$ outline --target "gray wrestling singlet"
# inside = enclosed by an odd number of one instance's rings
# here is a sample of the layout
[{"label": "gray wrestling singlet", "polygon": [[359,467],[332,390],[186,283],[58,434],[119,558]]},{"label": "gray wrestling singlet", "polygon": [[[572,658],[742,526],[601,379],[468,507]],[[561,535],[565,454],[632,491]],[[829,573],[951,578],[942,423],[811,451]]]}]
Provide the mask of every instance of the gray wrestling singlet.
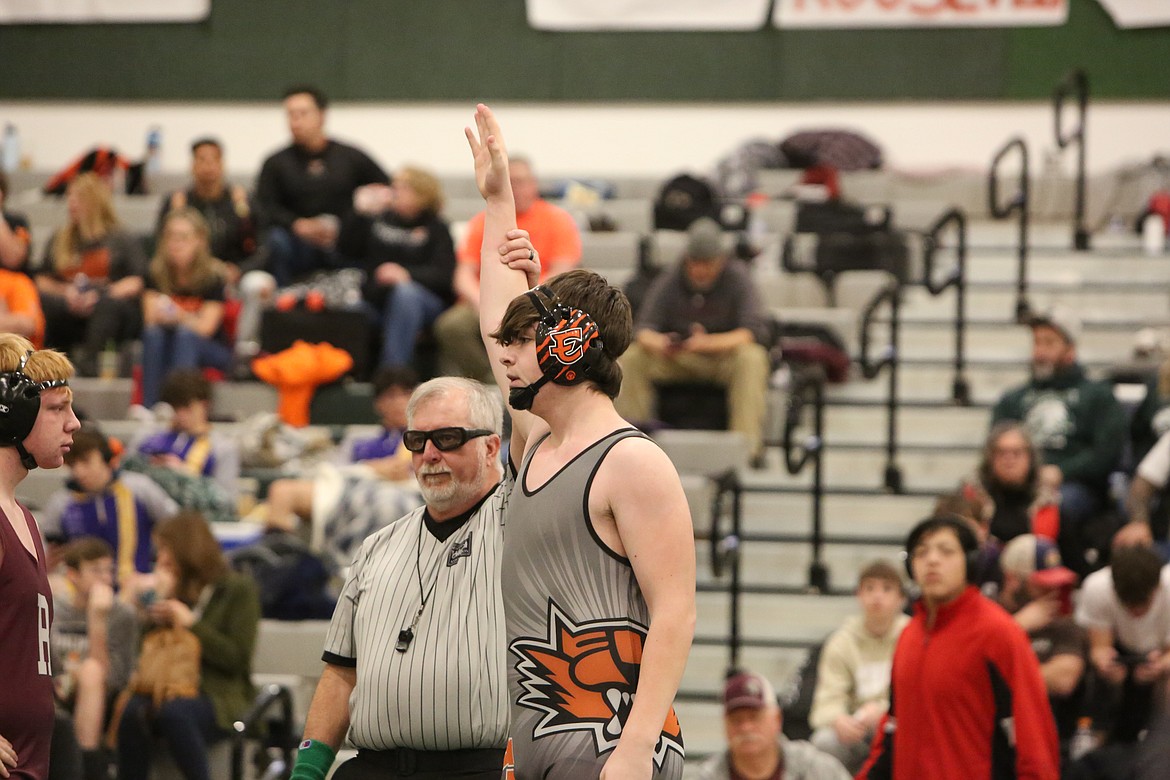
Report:
[{"label": "gray wrestling singlet", "polygon": [[[617,744],[638,684],[643,645],[649,624],[648,609],[628,560],[610,551],[596,535],[587,514],[589,489],[599,466],[611,448],[623,438],[643,435],[633,429],[620,429],[592,444],[535,491],[525,482],[529,464],[544,438],[529,449],[517,476],[507,509],[502,570],[502,582],[508,644],[508,676],[515,777],[520,780],[596,778]],[[676,780],[682,776],[684,752],[681,730],[672,707],[655,749],[653,777],[657,780]]]}]

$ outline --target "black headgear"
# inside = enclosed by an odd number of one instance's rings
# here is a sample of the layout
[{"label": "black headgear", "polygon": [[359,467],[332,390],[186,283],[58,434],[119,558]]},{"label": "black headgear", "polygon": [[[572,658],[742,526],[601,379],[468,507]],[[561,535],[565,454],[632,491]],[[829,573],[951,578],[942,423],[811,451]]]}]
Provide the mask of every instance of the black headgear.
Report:
[{"label": "black headgear", "polygon": [[585,380],[590,370],[602,353],[603,347],[598,327],[588,313],[562,302],[553,291],[541,284],[526,293],[539,315],[534,334],[538,364],[542,372],[541,378],[526,387],[512,389],[509,394],[509,405],[518,410],[530,409],[539,388],[549,381],[564,386],[576,385]]},{"label": "black headgear", "polygon": [[53,380],[37,382],[28,377],[23,371],[31,352],[27,352],[16,370],[0,373],[0,447],[15,447],[26,469],[36,469],[36,461],[23,446],[23,442],[33,430],[40,408],[42,391],[67,385],[67,380]]},{"label": "black headgear", "polygon": [[904,553],[904,560],[907,572],[913,583],[914,577],[911,562],[914,549],[925,534],[944,529],[950,529],[954,531],[962,547],[965,556],[966,578],[969,583],[975,583],[978,578],[980,566],[980,552],[978,539],[966,521],[954,515],[942,515],[925,519],[917,524],[910,532]]}]

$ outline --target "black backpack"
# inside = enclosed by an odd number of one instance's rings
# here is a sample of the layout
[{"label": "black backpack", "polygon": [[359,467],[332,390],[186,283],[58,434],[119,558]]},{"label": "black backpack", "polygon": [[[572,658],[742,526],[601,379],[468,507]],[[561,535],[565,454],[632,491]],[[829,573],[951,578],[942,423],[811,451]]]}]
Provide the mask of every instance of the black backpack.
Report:
[{"label": "black backpack", "polygon": [[708,217],[719,220],[719,210],[714,189],[707,181],[688,174],[680,174],[668,180],[662,187],[654,204],[654,225],[656,229],[684,231],[696,220],[702,217]]},{"label": "black backpack", "polygon": [[291,534],[270,532],[254,544],[237,549],[228,555],[233,569],[252,577],[258,585],[263,617],[284,620],[330,619],[337,601],[329,587],[333,573],[323,558],[313,553],[303,541]]}]

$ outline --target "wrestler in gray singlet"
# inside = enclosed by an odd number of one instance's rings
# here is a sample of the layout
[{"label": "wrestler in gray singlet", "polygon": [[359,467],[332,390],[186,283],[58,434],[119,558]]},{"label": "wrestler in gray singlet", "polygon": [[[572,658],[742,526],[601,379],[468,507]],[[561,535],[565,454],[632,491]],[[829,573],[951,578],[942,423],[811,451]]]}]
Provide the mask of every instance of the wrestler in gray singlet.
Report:
[{"label": "wrestler in gray singlet", "polygon": [[[507,508],[502,580],[508,644],[508,675],[515,776],[519,780],[597,777],[617,744],[638,683],[642,648],[649,626],[649,612],[628,559],[615,554],[598,538],[587,515],[589,487],[605,455],[621,439],[642,434],[632,429],[621,429],[605,436],[567,464],[541,487],[526,483],[531,458],[544,439],[528,448]],[[682,777],[684,751],[681,731],[672,707],[654,753],[655,780],[675,780]]]}]

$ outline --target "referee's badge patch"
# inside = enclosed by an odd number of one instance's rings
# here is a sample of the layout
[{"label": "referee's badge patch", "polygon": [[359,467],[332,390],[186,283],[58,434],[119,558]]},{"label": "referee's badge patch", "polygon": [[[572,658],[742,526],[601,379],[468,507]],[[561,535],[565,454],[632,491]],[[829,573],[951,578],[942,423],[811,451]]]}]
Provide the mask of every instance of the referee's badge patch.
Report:
[{"label": "referee's badge patch", "polygon": [[462,558],[470,558],[471,554],[472,536],[470,532],[465,540],[456,542],[448,553],[446,564],[447,567],[452,567]]}]

